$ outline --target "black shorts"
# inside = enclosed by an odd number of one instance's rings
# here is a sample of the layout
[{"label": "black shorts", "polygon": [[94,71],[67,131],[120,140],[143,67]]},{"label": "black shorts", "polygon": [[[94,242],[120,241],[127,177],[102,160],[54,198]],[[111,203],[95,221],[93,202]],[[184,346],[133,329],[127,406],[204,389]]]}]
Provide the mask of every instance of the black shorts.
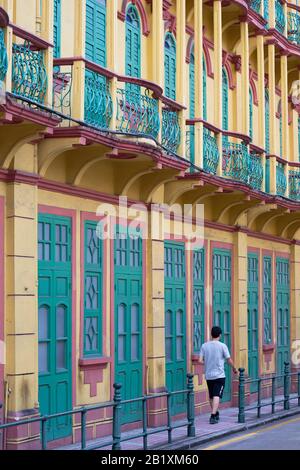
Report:
[{"label": "black shorts", "polygon": [[225,385],[225,378],[218,378],[220,379],[211,380],[207,380],[207,384],[209,392],[209,398],[212,399],[214,398],[212,397],[217,397],[222,398]]}]

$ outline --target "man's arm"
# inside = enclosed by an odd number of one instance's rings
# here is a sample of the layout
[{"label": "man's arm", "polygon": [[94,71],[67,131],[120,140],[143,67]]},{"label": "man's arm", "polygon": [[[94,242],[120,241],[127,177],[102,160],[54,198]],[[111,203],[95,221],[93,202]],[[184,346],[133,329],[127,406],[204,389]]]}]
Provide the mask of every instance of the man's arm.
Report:
[{"label": "man's arm", "polygon": [[233,362],[231,358],[229,357],[227,360],[227,364],[230,365],[233,370],[234,374],[237,374],[237,369],[235,367]]}]

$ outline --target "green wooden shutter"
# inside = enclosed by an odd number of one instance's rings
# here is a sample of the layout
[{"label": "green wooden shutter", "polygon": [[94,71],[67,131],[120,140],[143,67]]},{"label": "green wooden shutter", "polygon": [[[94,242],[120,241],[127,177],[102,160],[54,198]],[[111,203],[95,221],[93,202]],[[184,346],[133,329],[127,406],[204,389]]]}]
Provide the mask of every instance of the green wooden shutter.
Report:
[{"label": "green wooden shutter", "polygon": [[140,24],[140,20],[138,12],[136,8],[132,5],[130,5],[127,11],[126,16],[126,57],[125,72],[127,76],[140,78],[141,73],[141,41]]},{"label": "green wooden shutter", "polygon": [[264,344],[270,344],[272,341],[272,258],[266,255],[263,260],[263,313],[264,317],[263,321],[264,329]]},{"label": "green wooden shutter", "polygon": [[251,89],[250,87],[249,94],[249,130],[251,139],[253,139],[253,94]]},{"label": "green wooden shutter", "polygon": [[106,67],[106,0],[86,0],[86,58],[91,61],[101,66]]},{"label": "green wooden shutter", "polygon": [[[251,379],[256,379],[258,376],[259,367],[258,360],[258,333],[259,311],[259,262],[258,255],[254,253],[248,254],[248,374]],[[254,381],[250,386],[250,391],[253,392],[257,391],[257,385]]]},{"label": "green wooden shutter", "polygon": [[85,232],[84,249],[85,253],[84,276],[84,356],[100,356],[102,353],[102,241],[97,235],[97,222],[85,222]]},{"label": "green wooden shutter", "polygon": [[[269,117],[269,95],[268,90],[265,90],[265,149],[267,154],[271,153],[270,152],[270,135],[269,130],[270,132]],[[270,192],[270,160],[266,158],[265,177],[265,184],[266,192]]]},{"label": "green wooden shutter", "polygon": [[204,57],[203,58],[203,119],[206,120],[207,120],[207,78],[206,65]]},{"label": "green wooden shutter", "polygon": [[200,353],[201,346],[204,342],[205,310],[205,284],[204,286],[205,278],[205,253],[204,249],[193,252],[193,349],[194,353]]},{"label": "green wooden shutter", "polygon": [[53,46],[54,44],[53,52],[54,58],[59,58],[61,54],[61,0],[54,0],[54,17],[53,38]]},{"label": "green wooden shutter", "polygon": [[276,262],[276,298],[277,320],[277,365],[276,369],[278,374],[283,374],[284,370],[284,362],[290,362],[290,268],[288,259],[277,257]]},{"label": "green wooden shutter", "polygon": [[223,67],[222,74],[222,122],[223,130],[228,130],[228,79],[226,70]]},{"label": "green wooden shutter", "polygon": [[165,57],[164,61],[165,67],[165,93],[167,97],[176,100],[176,43],[175,39],[171,33],[167,33],[165,37],[165,46],[164,44]]}]

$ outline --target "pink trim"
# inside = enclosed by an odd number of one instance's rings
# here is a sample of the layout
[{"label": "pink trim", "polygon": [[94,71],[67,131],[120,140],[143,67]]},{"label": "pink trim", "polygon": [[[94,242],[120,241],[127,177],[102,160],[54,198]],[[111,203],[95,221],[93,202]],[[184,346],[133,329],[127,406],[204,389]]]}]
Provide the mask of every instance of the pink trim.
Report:
[{"label": "pink trim", "polygon": [[44,50],[49,48],[53,48],[53,44],[46,41],[41,38],[22,28],[12,23],[8,24],[12,27],[13,33],[16,36],[23,39],[28,41],[39,49]]},{"label": "pink trim", "polygon": [[212,64],[210,56],[208,40],[204,37],[203,40],[203,52],[205,57],[206,71],[208,77],[213,78],[214,78],[214,74],[212,68]]},{"label": "pink trim", "polygon": [[72,404],[74,408],[76,405],[76,380],[77,376],[76,371],[77,371],[76,356],[76,292],[76,248],[77,244],[76,233],[76,210],[65,209],[58,207],[43,205],[39,205],[38,208],[39,213],[44,214],[49,214],[66,217],[70,218],[72,223],[72,228],[71,232],[72,238],[72,362]]},{"label": "pink trim", "polygon": [[[4,246],[5,226],[6,226],[4,218],[5,199],[1,195],[0,200],[0,341],[4,341],[4,277],[5,273],[4,272]],[[0,402],[3,403],[4,397],[4,364],[0,364]],[[0,410],[0,416],[1,416],[3,410]],[[1,450],[1,443],[0,448]]]},{"label": "pink trim", "polygon": [[[0,111],[4,112],[4,117],[0,119],[0,123],[6,123],[10,124],[21,123],[26,120],[49,127],[49,128],[57,126],[61,122],[61,118],[53,117],[48,112],[40,110],[34,110],[29,108],[22,104],[13,102],[8,93],[6,96],[6,103],[0,106]],[[44,137],[43,131],[41,129],[40,136]]]},{"label": "pink trim", "polygon": [[0,27],[4,28],[8,26],[9,22],[9,17],[7,13],[4,9],[0,7]]},{"label": "pink trim", "polygon": [[258,106],[258,99],[256,86],[254,78],[254,75],[251,70],[250,73],[250,78],[249,76],[250,82],[250,86],[252,91],[253,99],[253,103],[254,105]]},{"label": "pink trim", "polygon": [[186,50],[186,63],[190,64],[191,56],[192,49],[194,45],[194,36],[192,32],[192,35],[189,37]]},{"label": "pink trim", "polygon": [[143,4],[141,0],[123,0],[122,2],[121,11],[118,12],[118,18],[122,21],[124,22],[126,18],[126,11],[128,4],[132,4],[132,5],[136,6],[140,14],[141,18],[142,27],[142,31],[145,36],[148,36],[150,32],[147,15]]},{"label": "pink trim", "polygon": [[236,86],[234,82],[233,76],[230,64],[229,65],[228,54],[226,54],[226,55],[224,58],[223,66],[226,69],[229,82],[229,88],[232,90],[234,90]]}]

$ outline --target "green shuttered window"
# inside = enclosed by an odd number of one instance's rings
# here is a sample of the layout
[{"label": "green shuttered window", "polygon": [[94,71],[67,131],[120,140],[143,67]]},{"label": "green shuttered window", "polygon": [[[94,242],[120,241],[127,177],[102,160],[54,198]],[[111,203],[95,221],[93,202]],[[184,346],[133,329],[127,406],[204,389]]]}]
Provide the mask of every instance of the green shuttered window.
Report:
[{"label": "green shuttered window", "polygon": [[263,310],[264,320],[263,318],[264,324],[264,344],[270,344],[272,341],[272,258],[266,255],[263,260]]},{"label": "green shuttered window", "polygon": [[127,76],[134,77],[140,77],[141,73],[141,41],[140,24],[140,20],[139,15],[137,9],[133,6],[131,4],[127,10],[126,17],[126,57],[125,72]]},{"label": "green shuttered window", "polygon": [[85,222],[85,228],[84,251],[85,255],[84,274],[84,356],[98,355],[102,354],[102,272],[102,241],[97,235],[97,222]]},{"label": "green shuttered window", "polygon": [[174,37],[171,33],[167,33],[165,37],[165,47],[164,45],[165,53],[165,57],[164,61],[165,69],[165,95],[171,99],[176,100],[176,42]]},{"label": "green shuttered window", "polygon": [[106,0],[87,0],[86,3],[86,58],[91,61],[101,66],[106,67]]},{"label": "green shuttered window", "polygon": [[53,52],[54,58],[59,58],[61,54],[61,0],[54,0],[54,16],[53,37],[53,47],[54,45]]},{"label": "green shuttered window", "polygon": [[194,353],[200,353],[201,346],[204,341],[204,327],[205,297],[204,293],[205,289],[204,287],[205,265],[205,254],[204,250],[193,251],[193,320],[193,349]]}]

